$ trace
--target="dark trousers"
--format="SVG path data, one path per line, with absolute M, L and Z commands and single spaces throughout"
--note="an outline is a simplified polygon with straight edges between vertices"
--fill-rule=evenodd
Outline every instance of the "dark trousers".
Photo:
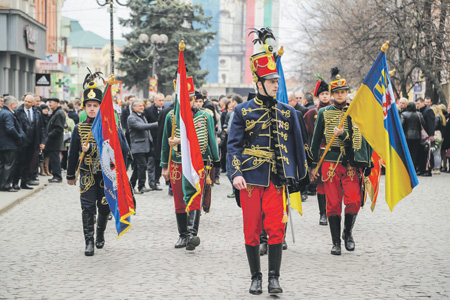
M 21 184 L 25 184 L 28 180 L 28 175 L 30 168 L 31 163 L 33 156 L 34 150 L 35 150 L 33 146 L 28 146 L 30 147 L 25 147 L 20 149 L 18 152 L 17 167 L 17 171 L 14 176 L 13 183 L 18 185 L 19 179 L 21 180 Z
M 53 151 L 47 151 L 47 156 L 49 157 L 50 163 L 50 169 L 53 176 L 53 178 L 62 180 L 61 171 L 61 164 L 60 155 L 61 151 L 55 151 L 51 150 Z
M 17 150 L 8 150 L 4 151 L 0 151 L 0 189 L 6 189 L 10 188 L 16 171 L 17 159 Z
M 110 211 L 109 205 L 104 197 L 104 189 L 103 176 L 101 172 L 94 175 L 84 170 L 80 170 L 80 198 L 82 211 L 91 214 L 96 214 L 97 208 L 99 213 L 103 215 L 108 215 Z M 86 187 L 85 183 L 89 183 L 91 186 L 87 188 Z
M 148 154 L 146 153 L 135 153 L 137 154 L 133 154 L 133 170 L 132 175 L 130 181 L 133 187 L 134 188 L 136 184 L 136 181 L 138 181 L 138 189 L 141 189 L 145 187 L 146 175 L 147 166 L 148 162 Z
M 418 168 L 419 158 L 419 154 L 421 150 L 421 148 L 420 139 L 407 139 L 406 142 L 407 140 L 408 149 L 409 149 L 412 161 L 415 168 Z
M 67 149 L 63 151 L 61 151 L 61 168 L 65 170 L 67 170 L 68 156 L 68 151 Z
M 27 178 L 28 182 L 29 181 L 35 180 L 38 176 L 38 172 L 39 160 L 40 149 L 38 148 L 39 149 L 35 149 L 32 155 L 30 166 Z
M 149 187 L 154 187 L 156 184 L 156 168 L 155 157 L 152 155 L 151 154 L 148 158 L 147 165 L 148 181 Z

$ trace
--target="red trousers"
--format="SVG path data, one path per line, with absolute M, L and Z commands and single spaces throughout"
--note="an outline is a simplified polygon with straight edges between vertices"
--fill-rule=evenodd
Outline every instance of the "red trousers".
M 327 216 L 336 215 L 341 215 L 342 211 L 342 200 L 344 201 L 346 214 L 357 214 L 361 206 L 361 194 L 359 173 L 357 169 L 349 165 L 345 166 L 340 163 L 336 166 L 336 163 L 328 162 L 324 161 L 322 167 L 322 177 L 324 184 L 327 203 Z M 334 174 L 332 171 L 335 166 Z
M 247 185 L 247 190 L 240 190 L 240 197 L 243 214 L 243 226 L 245 241 L 245 245 L 255 246 L 260 244 L 259 238 L 262 231 L 263 213 L 264 215 L 264 227 L 268 235 L 268 244 L 277 244 L 282 243 L 285 233 L 285 225 L 282 221 L 283 215 L 283 192 L 282 188 L 276 188 L 271 182 L 269 187 L 263 187 L 251 185 Z
M 169 172 L 174 198 L 175 210 L 176 213 L 182 213 L 186 212 L 186 205 L 184 199 L 184 195 L 182 185 L 182 163 L 177 163 L 171 162 Z M 201 203 L 202 193 L 198 193 L 200 194 L 196 195 L 190 206 L 190 210 L 201 210 Z M 204 183 L 204 171 L 200 178 L 200 186 L 203 187 Z

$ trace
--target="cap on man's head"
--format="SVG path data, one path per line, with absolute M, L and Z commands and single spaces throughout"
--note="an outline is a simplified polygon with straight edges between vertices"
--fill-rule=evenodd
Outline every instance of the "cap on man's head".
M 54 101 L 58 103 L 60 102 L 59 98 L 53 97 L 49 97 L 51 98 L 46 98 L 45 100 L 46 102 L 50 101 Z

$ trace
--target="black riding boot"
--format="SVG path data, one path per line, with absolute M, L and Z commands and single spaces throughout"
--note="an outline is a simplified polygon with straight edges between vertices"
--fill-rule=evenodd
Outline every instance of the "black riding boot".
M 188 215 L 187 220 L 187 228 L 188 234 L 186 246 L 186 250 L 192 251 L 193 250 L 200 244 L 200 239 L 197 235 L 198 233 L 200 214 L 200 210 L 191 210 Z
M 187 213 L 176 213 L 176 217 L 178 228 L 179 236 L 179 240 L 175 243 L 175 248 L 181 248 L 186 247 L 187 238 L 188 234 L 187 225 Z
M 250 267 L 251 275 L 251 281 L 252 279 L 251 285 L 249 289 L 249 293 L 256 295 L 258 295 L 262 293 L 262 275 L 260 267 L 260 249 L 259 245 L 255 246 L 246 245 L 245 244 L 248 261 Z
M 342 237 L 344 241 L 345 247 L 347 251 L 354 251 L 355 247 L 355 243 L 352 236 L 352 229 L 354 225 L 356 218 L 357 214 L 345 214 L 344 227 Z
M 319 208 L 320 216 L 319 225 L 328 225 L 326 213 L 326 198 L 325 194 L 317 194 Z
M 105 215 L 99 213 L 98 215 L 97 222 L 97 229 L 96 242 L 95 244 L 97 249 L 102 249 L 105 243 L 104 234 L 104 232 L 106 228 L 109 217 L 109 214 Z
M 269 294 L 275 294 L 282 293 L 283 291 L 279 283 L 280 269 L 281 265 L 282 253 L 282 243 L 277 244 L 269 245 L 269 253 L 268 257 L 269 257 L 268 265 L 269 271 L 268 279 L 269 283 L 268 286 L 268 290 Z
M 288 223 L 286 221 L 285 226 L 285 234 L 283 240 L 283 245 L 282 249 L 285 250 L 289 249 L 288 248 L 288 246 L 286 240 L 286 236 Z
M 267 254 L 268 242 L 267 234 L 264 228 L 263 229 L 260 235 L 260 241 L 259 252 L 260 256 Z
M 83 230 L 84 234 L 86 247 L 85 248 L 85 255 L 88 256 L 93 256 L 94 254 L 94 231 L 95 215 L 82 212 L 82 216 L 83 226 Z
M 331 250 L 331 254 L 336 255 L 341 255 L 341 241 L 340 237 L 341 219 L 340 215 L 333 215 L 328 218 L 331 235 L 332 236 L 333 246 Z

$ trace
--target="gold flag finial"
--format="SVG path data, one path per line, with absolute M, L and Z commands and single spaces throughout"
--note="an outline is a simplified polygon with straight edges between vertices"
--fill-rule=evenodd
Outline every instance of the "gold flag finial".
M 182 40 L 179 45 L 179 51 L 184 51 L 185 49 L 185 45 L 184 40 Z
M 381 51 L 386 52 L 386 50 L 387 50 L 389 45 L 389 41 L 386 41 L 381 48 Z
M 284 52 L 284 46 L 281 46 L 279 50 L 278 51 L 278 56 L 281 56 L 279 57 L 283 56 Z
M 389 76 L 393 76 L 395 74 L 396 70 L 397 69 L 392 69 L 394 70 L 389 71 Z
M 113 74 L 111 74 L 110 76 L 109 74 L 108 80 L 108 84 L 110 85 L 114 85 L 115 83 L 115 79 Z

